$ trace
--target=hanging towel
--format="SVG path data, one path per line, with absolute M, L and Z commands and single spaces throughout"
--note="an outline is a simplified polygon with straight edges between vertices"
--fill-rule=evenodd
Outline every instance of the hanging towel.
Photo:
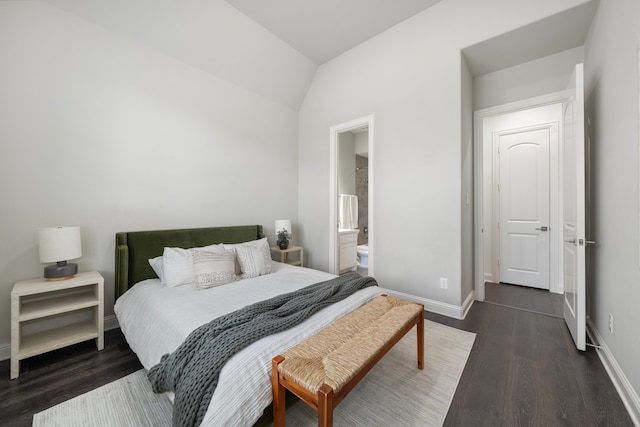
M 358 203 L 357 196 L 353 195 L 347 195 L 341 194 L 339 198 L 339 223 L 338 225 L 340 229 L 358 229 Z

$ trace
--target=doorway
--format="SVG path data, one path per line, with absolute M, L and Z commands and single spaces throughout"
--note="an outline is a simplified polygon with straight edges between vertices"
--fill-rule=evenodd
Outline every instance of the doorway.
M 373 114 L 341 124 L 330 127 L 330 171 L 329 252 L 329 272 L 336 274 L 353 269 L 364 274 L 373 275 L 374 263 L 374 236 L 373 169 L 374 165 L 373 148 L 374 127 Z M 341 194 L 357 196 L 357 216 L 348 228 L 359 230 L 354 240 L 351 235 L 342 236 L 340 228 L 341 223 L 340 206 Z M 349 253 L 345 254 L 346 249 Z
M 525 247 L 519 251 L 537 251 L 539 242 L 547 240 L 549 245 L 549 256 L 542 255 L 548 262 L 548 273 L 542 273 L 547 277 L 548 289 L 555 293 L 562 293 L 561 244 L 559 176 L 559 147 L 561 138 L 562 102 L 566 97 L 564 91 L 474 112 L 476 146 L 475 153 L 475 199 L 479 201 L 475 206 L 474 218 L 475 236 L 475 298 L 482 302 L 485 298 L 485 281 L 497 283 L 501 281 L 501 263 L 504 257 L 501 253 L 500 231 L 500 208 L 498 191 L 499 177 L 497 154 L 500 137 L 514 133 L 545 129 L 553 136 L 549 142 L 548 205 L 548 224 L 528 224 L 531 229 L 547 227 L 546 231 L 540 230 L 529 230 L 530 236 L 521 236 Z M 521 270 L 535 270 L 524 261 L 520 263 Z

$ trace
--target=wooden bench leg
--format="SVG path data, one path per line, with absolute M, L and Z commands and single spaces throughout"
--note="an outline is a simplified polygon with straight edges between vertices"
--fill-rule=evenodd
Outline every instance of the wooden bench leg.
M 418 368 L 423 370 L 424 366 L 424 313 L 421 313 L 421 317 L 417 324 L 417 346 Z
M 280 383 L 279 379 L 278 366 L 285 358 L 279 355 L 272 359 L 272 383 L 273 405 L 273 423 L 274 427 L 284 427 L 285 425 L 286 404 L 285 399 L 285 387 Z
M 332 427 L 333 423 L 333 390 L 328 384 L 323 384 L 318 391 L 318 427 Z

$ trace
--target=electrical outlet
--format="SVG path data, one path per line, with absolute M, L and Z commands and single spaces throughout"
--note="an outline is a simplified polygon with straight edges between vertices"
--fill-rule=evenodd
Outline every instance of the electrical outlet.
M 440 278 L 440 288 L 443 289 L 448 289 L 448 282 L 447 278 Z
M 613 334 L 613 323 L 614 321 L 613 316 L 610 312 L 608 315 L 608 322 L 609 332 Z

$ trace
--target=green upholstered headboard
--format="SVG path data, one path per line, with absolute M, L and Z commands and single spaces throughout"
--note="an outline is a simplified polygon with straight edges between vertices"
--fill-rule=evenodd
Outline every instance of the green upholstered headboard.
M 157 277 L 148 262 L 149 259 L 163 254 L 164 247 L 173 247 L 188 248 L 205 246 L 220 243 L 239 243 L 259 239 L 264 237 L 262 225 L 249 225 L 245 226 L 236 226 L 205 228 L 165 230 L 126 232 L 116 232 L 115 253 L 115 295 L 116 299 L 136 283 L 143 280 Z

